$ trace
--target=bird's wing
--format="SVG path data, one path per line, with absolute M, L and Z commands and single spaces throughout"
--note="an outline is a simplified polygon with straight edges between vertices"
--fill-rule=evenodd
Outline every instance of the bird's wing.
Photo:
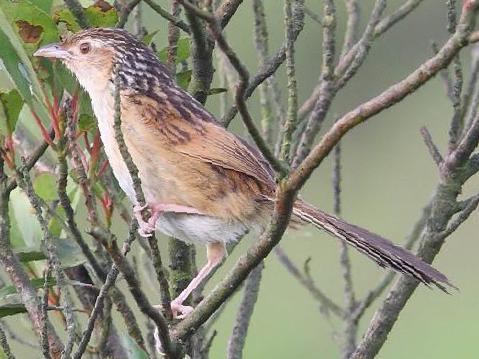
M 269 186 L 274 184 L 274 174 L 270 166 L 257 149 L 250 145 L 244 140 L 229 132 L 217 124 L 212 122 L 206 122 L 199 136 L 192 136 L 190 141 L 176 145 L 178 151 L 184 154 L 221 167 L 243 173 L 256 179 Z
M 153 93 L 146 96 L 135 93 L 128 96 L 130 100 L 126 107 L 128 111 L 135 109 L 136 114 L 131 117 L 139 116 L 146 125 L 160 136 L 160 141 L 170 150 L 227 169 L 242 173 L 254 178 L 269 187 L 274 186 L 274 173 L 269 164 L 258 150 L 239 137 L 228 131 L 216 122 L 214 116 L 188 94 L 177 87 L 174 91 L 168 88 L 169 96 L 161 97 Z

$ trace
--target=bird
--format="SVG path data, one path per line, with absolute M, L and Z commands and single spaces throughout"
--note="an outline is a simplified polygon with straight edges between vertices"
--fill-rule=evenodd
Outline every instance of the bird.
M 73 74 L 90 97 L 104 149 L 115 177 L 133 205 L 133 210 L 139 222 L 140 235 L 148 236 L 157 229 L 165 234 L 189 243 L 206 245 L 207 262 L 178 297 L 171 301 L 171 310 L 175 318 L 185 318 L 194 308 L 183 304 L 191 293 L 223 260 L 227 253 L 225 245 L 238 241 L 248 233 L 259 233 L 264 229 L 272 215 L 276 188 L 275 174 L 259 150 L 238 136 L 224 128 L 204 106 L 179 86 L 166 66 L 161 63 L 151 48 L 123 29 L 103 28 L 91 28 L 76 33 L 61 42 L 43 46 L 35 52 L 35 56 L 60 60 Z M 408 251 L 380 236 L 320 210 L 298 198 L 292 210 L 292 224 L 310 224 L 346 242 L 380 265 L 412 277 L 429 286 L 433 284 L 446 292 L 446 286 L 453 286 L 446 276 Z M 137 202 L 131 176 L 120 152 L 114 129 L 115 106 L 114 87 L 118 85 L 122 134 L 131 157 L 138 169 L 138 174 L 151 216 L 147 222 L 139 214 L 143 208 Z

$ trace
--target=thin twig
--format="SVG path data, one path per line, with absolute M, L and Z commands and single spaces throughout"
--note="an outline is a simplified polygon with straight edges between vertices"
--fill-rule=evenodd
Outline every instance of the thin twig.
M 444 160 L 444 164 L 440 168 L 440 180 L 431 204 L 431 210 L 417 255 L 427 263 L 431 263 L 440 250 L 446 237 L 452 233 L 472 212 L 479 203 L 477 195 L 470 199 L 461 213 L 448 225 L 453 216 L 458 212 L 457 198 L 468 176 L 463 176 L 463 170 L 467 163 L 469 158 L 479 142 L 479 130 L 476 119 L 474 123 L 464 136 L 458 146 L 449 147 L 448 153 Z M 373 358 L 379 351 L 396 321 L 400 313 L 418 286 L 418 282 L 410 278 L 401 277 L 391 289 L 386 298 L 376 312 L 363 338 L 353 355 L 351 359 Z M 475 13 L 479 5 L 477 1 L 465 1 L 460 21 L 452 38 L 458 35 L 466 40 L 473 25 Z M 450 61 L 457 54 L 451 54 Z
M 6 334 L 1 324 L 0 327 L 0 345 L 2 349 L 6 359 L 15 359 L 15 357 L 12 352 L 7 339 Z
M 243 356 L 243 351 L 249 326 L 255 305 L 258 297 L 264 264 L 262 262 L 249 274 L 245 285 L 242 299 L 237 313 L 233 330 L 228 342 L 227 353 L 227 359 L 241 359 Z
M 377 25 L 374 31 L 374 35 L 376 38 L 380 36 L 390 29 L 393 26 L 397 23 L 402 20 L 417 8 L 424 0 L 408 0 L 402 5 L 394 12 L 390 15 L 382 19 Z
M 48 260 L 55 277 L 57 286 L 61 293 L 61 301 L 65 317 L 67 329 L 67 341 L 62 352 L 62 359 L 69 358 L 76 338 L 76 321 L 73 312 L 73 301 L 66 287 L 67 280 L 61 267 L 61 263 L 55 251 L 55 245 L 49 229 L 47 220 L 43 217 L 42 208 L 38 195 L 34 192 L 33 185 L 30 177 L 28 171 L 25 166 L 24 158 L 22 167 L 17 173 L 17 177 L 20 182 L 20 186 L 25 192 L 32 207 L 35 211 L 36 218 L 39 223 L 43 233 L 43 241 L 48 253 Z M 58 142 L 58 150 L 64 148 L 65 137 Z M 58 182 L 58 193 L 62 192 L 62 174 Z M 48 290 L 44 289 L 46 292 L 44 299 L 48 299 Z M 45 281 L 49 278 L 47 274 Z M 48 303 L 41 303 L 45 306 Z M 44 330 L 48 329 L 45 325 Z M 46 316 L 44 321 L 46 324 Z M 48 333 L 42 333 L 46 335 Z
M 357 0 L 344 0 L 346 7 L 348 15 L 345 34 L 344 36 L 343 45 L 341 53 L 341 57 L 345 56 L 347 52 L 351 49 L 356 41 L 359 28 L 360 7 Z
M 436 164 L 438 166 L 439 166 L 443 163 L 443 159 L 441 154 L 434 142 L 431 135 L 425 126 L 420 129 L 420 132 L 427 147 L 432 158 Z
M 254 14 L 255 24 L 254 38 L 256 51 L 257 50 L 259 66 L 264 66 L 268 58 L 269 48 L 268 40 L 269 38 L 263 1 L 261 0 L 253 0 L 252 5 Z M 261 112 L 261 129 L 262 135 L 268 145 L 272 146 L 273 140 L 273 132 L 274 128 L 273 117 L 273 111 L 270 97 L 269 96 L 269 88 L 274 92 L 273 83 L 269 82 L 259 85 L 259 89 Z M 274 81 L 274 75 L 269 78 Z M 277 155 L 279 151 L 275 149 L 275 154 Z M 281 106 L 275 103 L 275 106 Z
M 100 290 L 100 292 L 96 299 L 95 305 L 89 317 L 87 325 L 83 333 L 77 350 L 73 356 L 74 359 L 78 359 L 82 357 L 86 349 L 91 337 L 92 332 L 94 328 L 95 322 L 98 316 L 101 312 L 103 308 L 103 302 L 110 288 L 114 283 L 119 273 L 118 267 L 114 264 L 113 266 L 108 274 L 106 279 Z
M 377 39 L 389 30 L 394 25 L 407 16 L 412 13 L 423 0 L 409 0 L 392 14 L 379 22 L 374 30 L 374 38 Z M 318 85 L 300 107 L 298 115 L 298 118 L 300 122 L 311 112 L 320 94 L 320 89 Z M 355 57 L 351 50 L 357 51 L 359 47 L 352 47 L 349 51 L 351 57 Z M 477 32 L 477 37 L 472 37 L 469 41 L 479 41 L 479 32 Z M 339 63 L 334 71 L 339 72 Z
M 51 270 L 51 265 L 50 261 L 49 261 L 43 275 L 44 279 L 42 300 L 41 303 L 41 308 L 43 324 L 40 338 L 42 354 L 47 359 L 51 359 L 49 343 L 48 338 L 48 327 L 47 323 L 48 317 L 47 307 L 48 307 L 49 288 L 48 281 L 50 276 Z
M 116 238 L 110 233 L 105 233 L 100 227 L 93 227 L 91 233 L 96 239 L 100 241 L 110 254 L 113 260 L 127 281 L 131 292 L 142 312 L 148 316 L 154 321 L 158 328 L 159 336 L 164 350 L 170 359 L 176 358 L 176 355 L 171 345 L 166 319 L 162 316 L 160 312 L 153 308 L 140 288 L 135 278 L 135 274 L 124 257 L 116 248 Z M 120 76 L 118 75 L 121 70 L 118 64 L 116 70 L 114 83 L 115 85 L 114 92 L 115 108 L 114 125 L 115 137 L 122 157 L 126 165 L 132 180 L 135 192 L 136 202 L 140 205 L 145 205 L 145 198 L 138 175 L 138 169 L 133 161 L 123 137 L 121 126 L 121 106 L 120 83 Z M 158 251 L 156 261 L 161 264 L 161 259 Z M 143 220 L 148 220 L 148 212 Z
M 116 27 L 121 28 L 123 28 L 126 24 L 130 15 L 135 8 L 140 2 L 142 0 L 132 0 L 131 2 L 121 8 L 119 19 L 117 25 L 116 23 Z
M 357 305 L 356 297 L 353 284 L 352 273 L 352 268 L 347 244 L 345 241 L 341 241 L 340 256 L 340 265 L 342 270 L 344 286 L 344 302 L 345 312 L 343 316 L 344 327 L 342 349 L 342 358 L 347 359 L 356 348 L 356 339 L 358 328 L 358 322 L 353 315 Z M 334 160 L 332 181 L 334 197 L 334 214 L 339 217 L 341 216 L 341 144 L 339 141 L 334 148 Z
M 90 27 L 90 24 L 83 8 L 78 0 L 64 0 L 64 2 L 75 18 L 79 26 L 84 29 Z
M 144 0 L 146 4 L 147 4 L 156 12 L 162 17 L 169 21 L 172 24 L 186 33 L 189 34 L 191 33 L 190 28 L 184 21 L 177 17 L 175 13 L 171 14 L 167 11 L 162 8 L 161 5 L 158 4 L 152 0 Z
M 223 29 L 225 28 L 238 9 L 241 4 L 242 4 L 243 0 L 223 0 L 221 4 L 217 8 L 215 11 L 215 16 L 218 20 L 219 26 Z
M 326 0 L 324 3 L 322 54 L 322 65 L 318 88 L 319 88 L 319 93 L 313 109 L 308 120 L 306 127 L 302 133 L 295 153 L 293 157 L 292 167 L 296 168 L 301 161 L 306 157 L 310 150 L 314 140 L 324 121 L 331 105 L 333 99 L 336 93 L 335 88 L 334 69 L 336 49 L 335 43 L 336 25 L 336 10 L 334 1 L 330 0 Z
M 199 9 L 186 0 L 179 0 L 189 11 L 202 18 L 208 22 L 211 31 L 219 47 L 228 58 L 230 62 L 237 72 L 239 76 L 240 80 L 239 84 L 237 88 L 235 97 L 237 107 L 242 116 L 243 121 L 251 136 L 262 153 L 276 171 L 280 173 L 285 173 L 286 169 L 282 163 L 278 161 L 258 130 L 250 114 L 245 101 L 245 93 L 249 84 L 249 73 L 245 66 L 239 59 L 222 34 L 217 21 L 213 15 Z
M 320 142 L 311 152 L 297 169 L 290 174 L 289 182 L 292 188 L 297 188 L 305 183 L 314 169 L 318 166 L 344 134 L 357 125 L 365 121 L 378 113 L 400 101 L 423 85 L 442 69 L 448 65 L 462 48 L 467 45 L 466 39 L 468 38 L 474 23 L 477 4 L 474 3 L 463 12 L 461 20 L 454 35 L 449 38 L 449 39 L 437 54 L 422 64 L 414 71 L 404 79 L 396 84 L 390 87 L 379 95 L 370 100 L 365 102 L 355 109 L 342 116 L 329 131 L 325 134 Z
M 286 71 L 288 95 L 288 102 L 287 117 L 283 124 L 280 134 L 281 141 L 279 158 L 288 163 L 290 162 L 290 153 L 292 136 L 296 128 L 297 122 L 298 98 L 298 93 L 295 69 L 295 45 L 292 6 L 292 0 L 286 0 L 284 6 L 285 32 L 286 54 Z
M 319 303 L 320 311 L 328 314 L 329 311 L 338 316 L 342 317 L 344 313 L 343 309 L 318 288 L 312 280 L 312 279 L 302 273 L 286 254 L 282 249 L 281 246 L 277 246 L 274 251 L 279 261 L 298 282 L 306 288 L 315 300 Z
M 245 100 L 249 98 L 254 92 L 258 86 L 275 73 L 284 62 L 286 58 L 286 46 L 284 43 L 281 48 L 276 53 L 255 75 L 251 77 L 249 84 L 244 93 Z M 295 2 L 295 6 L 293 8 L 293 16 L 295 19 L 294 26 L 294 39 L 296 41 L 304 27 L 304 12 L 302 6 L 302 2 Z M 221 120 L 221 122 L 226 128 L 238 112 L 237 105 L 231 107 L 224 117 Z M 477 39 L 479 42 L 479 33 Z

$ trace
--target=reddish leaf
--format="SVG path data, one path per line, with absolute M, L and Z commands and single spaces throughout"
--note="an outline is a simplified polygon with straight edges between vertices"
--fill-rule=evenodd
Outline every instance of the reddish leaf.
M 102 12 L 106 12 L 113 8 L 107 1 L 103 0 L 97 0 L 94 4 L 93 6 L 99 8 Z
M 25 43 L 36 43 L 38 42 L 43 31 L 43 27 L 41 26 L 33 25 L 26 21 L 21 20 L 17 20 L 16 23 L 19 29 L 19 34 L 22 39 Z

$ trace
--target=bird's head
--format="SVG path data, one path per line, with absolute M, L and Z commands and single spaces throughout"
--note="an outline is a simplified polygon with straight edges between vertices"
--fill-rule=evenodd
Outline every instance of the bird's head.
M 152 50 L 126 31 L 121 29 L 105 28 L 95 28 L 81 31 L 61 43 L 50 44 L 35 51 L 34 56 L 58 59 L 75 75 L 82 86 L 92 95 L 99 91 L 103 91 L 109 83 L 113 82 L 116 65 L 119 65 L 120 86 L 142 92 L 146 92 L 159 84 L 171 81 L 166 68 L 161 64 Z

